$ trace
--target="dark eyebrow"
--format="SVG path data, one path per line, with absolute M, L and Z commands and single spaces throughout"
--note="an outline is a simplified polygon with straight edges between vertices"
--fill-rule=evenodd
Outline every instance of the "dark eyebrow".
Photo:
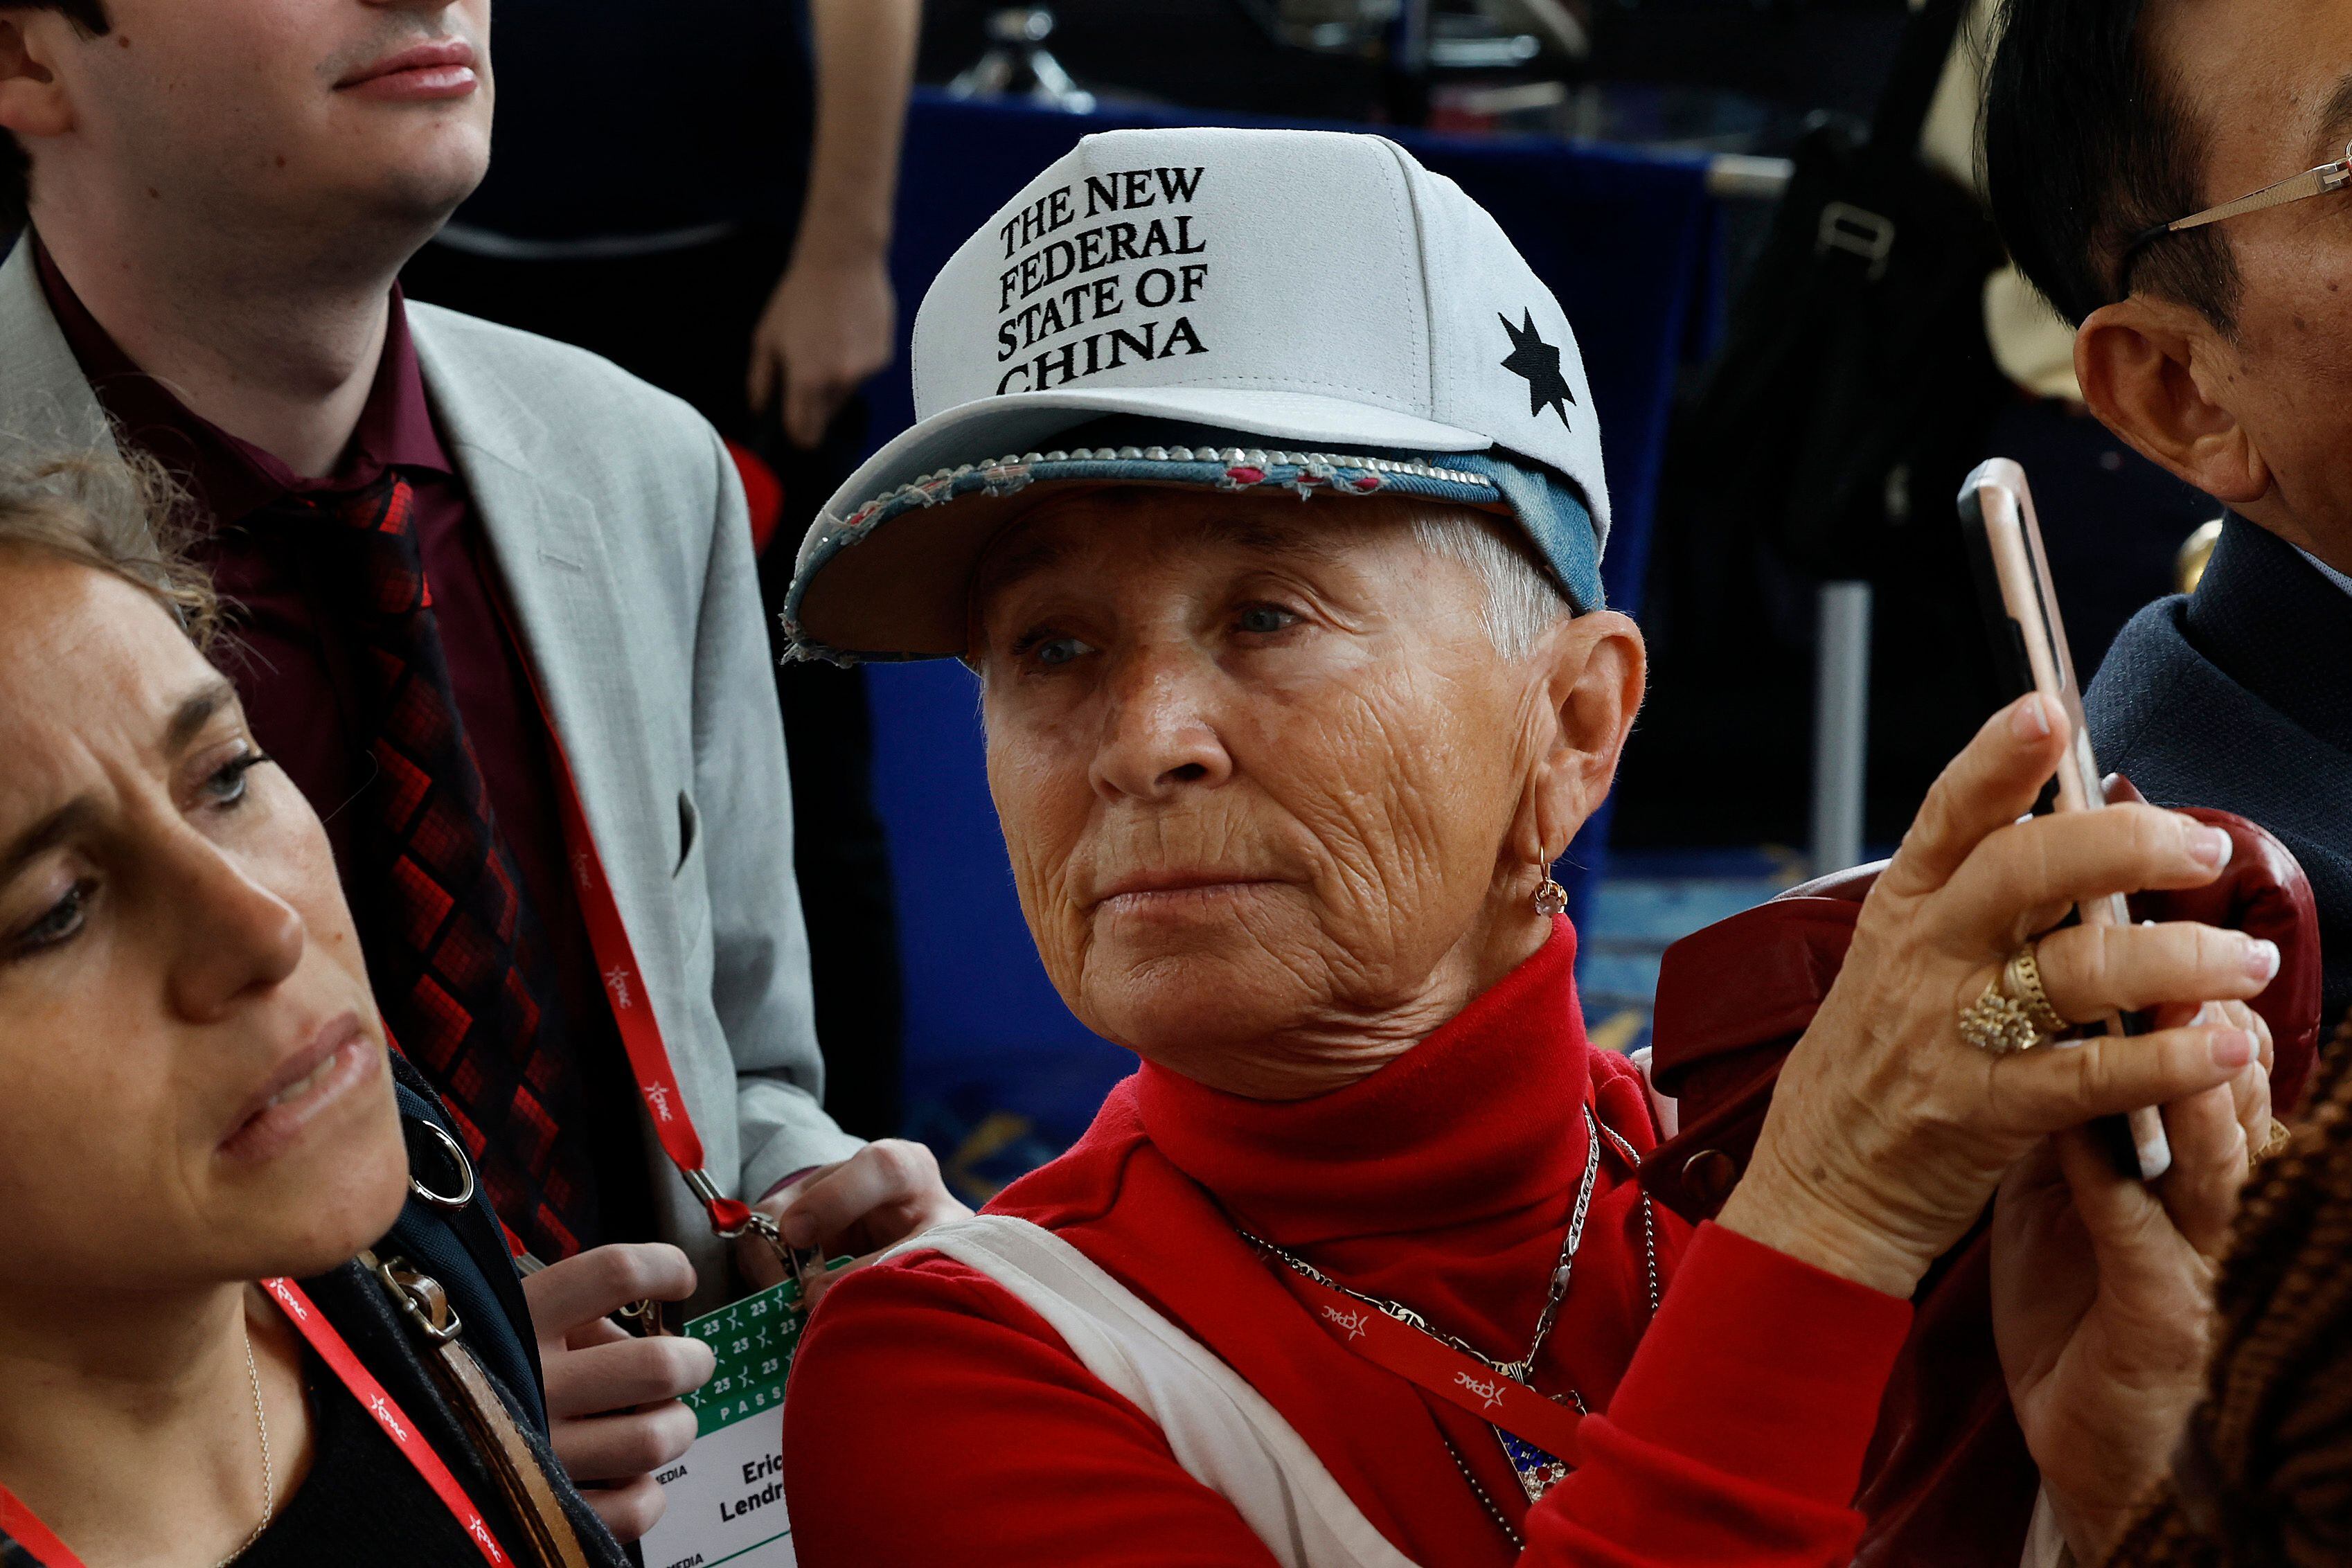
M 57 810 L 17 837 L 0 856 L 0 886 L 13 879 L 29 862 L 79 830 L 95 813 L 94 802 L 83 796 Z
M 233 706 L 237 700 L 234 687 L 224 678 L 215 681 L 181 701 L 166 729 L 163 745 L 167 753 L 175 755 L 184 751 L 223 709 Z
M 84 795 L 57 809 L 16 837 L 0 855 L 0 884 L 13 879 L 27 863 L 83 828 L 96 813 L 95 802 Z M 184 752 L 218 714 L 238 700 L 232 684 L 220 679 L 184 699 L 174 710 L 163 731 L 165 753 L 173 757 Z
M 2313 164 L 2329 162 L 2344 157 L 2346 142 L 2352 139 L 2352 74 L 2348 74 L 2338 82 L 2318 118 L 2319 129 L 2314 149 Z
M 1046 541 L 1033 541 L 1002 552 L 994 552 L 985 561 L 972 585 L 970 602 L 975 605 L 983 605 L 989 598 L 1023 580 L 1056 563 L 1066 552 L 1060 545 Z
M 1333 552 L 1328 535 L 1323 531 L 1282 527 L 1252 516 L 1208 512 L 1200 517 L 1191 537 L 1200 543 L 1230 543 L 1262 554 L 1301 560 L 1328 560 Z M 1067 552 L 1063 543 L 1041 540 L 1019 544 L 987 560 L 974 581 L 971 601 L 975 605 L 1060 562 Z

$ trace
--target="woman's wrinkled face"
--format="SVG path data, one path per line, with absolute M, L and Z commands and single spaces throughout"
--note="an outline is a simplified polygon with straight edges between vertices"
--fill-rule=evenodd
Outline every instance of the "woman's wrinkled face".
M 234 692 L 154 603 L 112 577 L 24 549 L 0 549 L 0 1279 L 89 1289 L 144 1290 L 320 1270 L 344 1260 L 390 1227 L 404 1194 L 406 1166 L 378 1017 L 322 828 L 302 796 L 255 745 Z
M 1470 568 L 1424 550 L 1398 503 L 1234 498 L 1129 489 L 1049 501 L 991 548 L 975 583 L 973 658 L 983 677 L 990 778 L 1024 910 L 1055 987 L 1087 1026 L 1153 1059 L 1215 1086 L 1278 1099 L 1331 1085 L 1325 1070 L 1344 1058 L 1411 1044 L 1458 1007 L 1499 941 L 1523 958 L 1546 930 L 1524 900 L 1538 879 L 1534 842 L 1514 847 L 1536 767 L 1558 725 L 1537 660 L 1506 661 L 1481 626 L 1484 587 Z

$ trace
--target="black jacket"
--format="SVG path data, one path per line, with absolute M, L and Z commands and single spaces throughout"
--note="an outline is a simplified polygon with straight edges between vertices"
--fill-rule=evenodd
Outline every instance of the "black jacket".
M 2084 698 L 2100 765 L 2126 775 L 2152 802 L 2228 809 L 2260 824 L 2283 840 L 2301 862 L 2314 887 L 2322 928 L 2323 1021 L 2332 1026 L 2352 1000 L 2352 599 L 2293 547 L 2253 523 L 2231 515 L 2195 595 L 2160 599 L 2132 618 L 2114 644 Z

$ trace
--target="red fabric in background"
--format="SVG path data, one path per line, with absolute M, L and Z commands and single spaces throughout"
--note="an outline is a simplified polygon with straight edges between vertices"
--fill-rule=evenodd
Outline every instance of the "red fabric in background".
M 764 553 L 780 523 L 787 497 L 783 484 L 772 468 L 753 451 L 730 438 L 724 443 L 740 478 L 746 496 L 754 555 Z
M 1548 947 L 1406 1056 L 1363 1081 L 1317 1100 L 1280 1104 L 1229 1097 L 1149 1065 L 1116 1090 L 1085 1140 L 990 1205 L 1054 1229 L 1239 1371 L 1302 1436 L 1367 1517 L 1409 1558 L 1426 1564 L 1823 1564 L 1844 1562 L 1862 1524 L 1848 1509 L 1888 1364 L 1908 1325 L 1909 1308 L 1719 1230 L 1660 1215 L 1659 1253 L 1674 1286 L 1649 1326 L 1639 1190 L 1619 1158 L 1604 1156 L 1574 1280 L 1534 1381 L 1547 1394 L 1576 1387 L 1602 1415 L 1583 1425 L 1586 1464 L 1530 1514 L 1486 1425 L 1353 1354 L 1320 1327 L 1274 1267 L 1237 1237 L 1235 1221 L 1296 1250 L 1347 1285 L 1409 1303 L 1493 1355 L 1519 1356 L 1537 1320 L 1587 1153 L 1579 1107 L 1588 1104 L 1639 1150 L 1654 1142 L 1645 1091 L 1628 1063 L 1587 1046 L 1574 994 L 1574 937 L 1564 921 Z M 1087 1373 L 1043 1321 L 976 1270 L 919 1252 L 843 1280 L 818 1310 L 797 1360 L 786 1415 L 786 1478 L 800 1560 L 814 1568 L 871 1563 L 1263 1564 L 1275 1561 L 1230 1505 L 1186 1474 L 1152 1421 Z M 1517 1555 L 1457 1472 L 1446 1438 L 1531 1544 Z

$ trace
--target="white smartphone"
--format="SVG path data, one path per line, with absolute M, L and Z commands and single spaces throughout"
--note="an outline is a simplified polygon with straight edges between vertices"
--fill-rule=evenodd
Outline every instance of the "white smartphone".
M 2017 462 L 1993 458 L 1974 469 L 1963 485 L 1958 507 L 1999 676 L 2010 699 L 2037 690 L 2065 715 L 2073 742 L 2036 808 L 2037 813 L 2101 809 L 2105 805 L 2102 778 L 2095 755 L 2026 477 Z M 2125 1116 L 2103 1118 L 2094 1128 L 2121 1172 L 2152 1181 L 2169 1169 L 2171 1154 L 2158 1110 L 2150 1107 Z M 2126 900 L 2119 894 L 2078 904 L 2076 917 L 2084 925 L 2129 925 Z M 2109 1035 L 2139 1034 L 2145 1026 L 2130 1015 L 2110 1014 L 2101 1022 Z

